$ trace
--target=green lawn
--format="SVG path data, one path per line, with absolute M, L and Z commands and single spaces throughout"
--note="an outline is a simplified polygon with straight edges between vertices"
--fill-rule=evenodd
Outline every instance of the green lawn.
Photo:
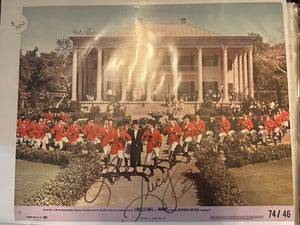
M 251 205 L 255 206 L 268 205 L 293 205 L 293 194 L 292 171 L 292 163 L 291 159 L 282 159 L 284 160 L 272 161 L 265 163 L 261 163 L 250 165 L 245 166 L 241 168 L 234 168 L 229 170 L 235 179 L 236 183 L 241 190 L 243 194 L 243 198 Z
M 20 205 L 25 198 L 29 195 L 34 193 L 40 189 L 45 181 L 52 179 L 57 175 L 60 170 L 60 167 L 55 165 L 39 163 L 32 162 L 21 160 L 16 160 L 16 165 L 15 188 L 15 205 Z

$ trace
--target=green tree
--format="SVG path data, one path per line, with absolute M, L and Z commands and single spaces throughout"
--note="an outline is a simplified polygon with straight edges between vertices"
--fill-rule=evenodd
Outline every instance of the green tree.
M 19 93 L 20 98 L 24 96 L 23 92 L 29 92 L 30 96 L 29 103 L 32 108 L 36 107 L 40 104 L 48 104 L 56 105 L 61 99 L 56 99 L 51 97 L 51 93 L 69 93 L 63 95 L 66 102 L 68 99 L 71 85 L 72 65 L 72 49 L 71 40 L 62 38 L 57 41 L 57 46 L 54 51 L 49 53 L 39 52 L 36 46 L 33 51 L 27 51 L 25 55 L 21 51 L 20 58 Z M 44 97 L 48 95 L 48 100 Z M 24 107 L 24 102 L 20 103 Z
M 255 85 L 254 87 L 257 94 L 258 99 L 271 100 L 277 100 L 281 104 L 287 104 L 287 93 L 283 97 L 283 93 L 286 93 L 288 89 L 287 80 L 287 74 L 286 53 L 285 42 L 273 44 L 263 41 L 263 39 L 260 35 L 256 34 L 250 34 L 254 36 L 253 45 L 253 72 Z

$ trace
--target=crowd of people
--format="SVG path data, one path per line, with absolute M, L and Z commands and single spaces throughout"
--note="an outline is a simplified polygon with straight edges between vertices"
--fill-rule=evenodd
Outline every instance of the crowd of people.
M 150 119 L 146 121 L 137 120 L 129 121 L 123 120 L 115 123 L 111 117 L 103 117 L 101 126 L 94 122 L 94 118 L 89 117 L 82 127 L 80 126 L 77 118 L 71 118 L 72 122 L 68 124 L 68 114 L 61 112 L 55 115 L 50 111 L 41 116 L 29 118 L 24 115 L 19 115 L 17 123 L 17 145 L 20 146 L 26 145 L 33 148 L 41 148 L 49 150 L 51 146 L 55 150 L 62 150 L 64 147 L 74 145 L 81 142 L 93 143 L 97 149 L 103 149 L 103 156 L 105 167 L 109 165 L 114 165 L 118 173 L 120 171 L 123 160 L 125 171 L 129 171 L 129 166 L 133 168 L 133 174 L 136 175 L 138 166 L 143 166 L 144 172 L 148 167 L 150 171 L 149 177 L 154 174 L 154 170 L 158 167 L 159 161 L 163 153 L 161 151 L 164 135 L 166 138 L 166 143 L 168 150 L 168 160 L 171 168 L 176 162 L 176 156 L 180 151 L 186 159 L 186 164 L 191 161 L 190 149 L 199 147 L 203 138 L 214 138 L 222 145 L 226 137 L 234 135 L 238 133 L 249 136 L 254 144 L 261 144 L 266 145 L 270 140 L 276 144 L 281 141 L 282 136 L 285 135 L 289 126 L 289 111 L 283 107 L 276 106 L 272 108 L 269 106 L 263 111 L 258 107 L 251 104 L 249 107 L 253 109 L 238 115 L 234 111 L 228 119 L 225 115 L 220 115 L 220 117 L 210 116 L 208 121 L 203 120 L 199 111 L 192 115 L 188 113 L 181 118 L 177 118 L 172 114 L 168 115 L 167 123 L 163 124 L 156 120 Z M 141 162 L 141 154 L 146 154 L 144 162 Z M 146 145 L 144 152 L 143 145 Z

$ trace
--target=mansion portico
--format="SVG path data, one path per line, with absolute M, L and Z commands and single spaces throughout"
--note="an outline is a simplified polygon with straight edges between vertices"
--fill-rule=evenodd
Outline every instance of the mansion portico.
M 244 96 L 254 97 L 252 46 L 252 36 L 222 36 L 187 24 L 186 18 L 182 18 L 179 24 L 146 24 L 140 18 L 134 26 L 97 36 L 70 36 L 74 46 L 73 57 L 72 101 L 78 100 L 85 103 L 105 103 L 113 99 L 123 103 L 136 102 L 152 103 L 158 101 L 164 101 L 167 94 L 174 95 L 176 99 L 193 95 L 196 102 L 201 103 L 206 94 L 221 92 L 221 101 L 225 103 L 229 102 L 229 91 L 241 91 Z

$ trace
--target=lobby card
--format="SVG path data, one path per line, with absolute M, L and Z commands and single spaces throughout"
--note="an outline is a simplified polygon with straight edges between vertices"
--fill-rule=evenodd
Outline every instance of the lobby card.
M 289 91 L 291 83 L 289 68 L 289 37 L 287 33 L 287 3 L 282 1 L 216 2 L 192 1 L 142 2 L 134 1 L 94 2 L 80 1 L 72 3 L 26 1 L 20 8 L 20 17 L 10 19 L 10 27 L 20 38 L 15 154 L 16 160 L 14 206 L 16 220 L 44 221 L 161 222 L 270 222 L 291 222 L 295 220 L 292 165 L 293 103 L 289 97 L 295 95 Z

